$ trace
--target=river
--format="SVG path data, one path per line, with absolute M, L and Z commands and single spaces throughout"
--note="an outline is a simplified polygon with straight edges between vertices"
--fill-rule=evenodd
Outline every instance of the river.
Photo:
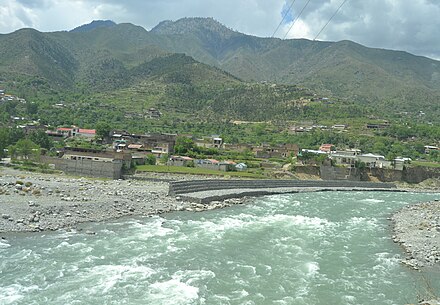
M 208 304 L 399 304 L 416 303 L 419 298 L 440 294 L 440 273 L 413 271 L 398 263 L 403 251 L 391 239 L 391 223 L 387 218 L 395 211 L 407 204 L 437 199 L 439 194 L 379 192 L 321 192 L 269 196 L 252 199 L 245 204 L 201 213 L 179 212 L 153 217 L 125 218 L 103 223 L 89 223 L 72 232 L 62 231 L 55 232 L 7 234 L 0 244 L 0 304 Z

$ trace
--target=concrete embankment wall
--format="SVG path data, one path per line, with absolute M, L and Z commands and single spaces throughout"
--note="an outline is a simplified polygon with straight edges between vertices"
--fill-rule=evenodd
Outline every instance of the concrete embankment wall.
M 169 195 L 176 195 L 196 192 L 220 190 L 233 189 L 260 189 L 283 188 L 351 188 L 374 189 L 392 189 L 396 187 L 393 183 L 378 183 L 359 181 L 337 181 L 305 180 L 192 180 L 190 181 L 182 181 L 170 182 Z

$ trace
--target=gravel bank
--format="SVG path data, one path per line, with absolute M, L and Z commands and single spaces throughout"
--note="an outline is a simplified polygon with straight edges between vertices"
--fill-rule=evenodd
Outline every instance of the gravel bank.
M 418 270 L 424 267 L 429 267 L 440 263 L 440 200 L 407 206 L 397 212 L 391 217 L 394 224 L 394 233 L 393 240 L 401 245 L 406 252 L 406 256 L 401 262 L 412 268 Z
M 113 219 L 124 216 L 132 216 L 159 214 L 168 212 L 185 210 L 197 212 L 209 209 L 221 208 L 234 204 L 241 203 L 245 199 L 213 203 L 206 205 L 181 201 L 168 195 L 168 183 L 159 181 L 102 180 L 98 179 L 77 178 L 61 175 L 55 175 L 32 173 L 16 171 L 8 168 L 0 168 L 0 232 L 8 232 L 57 230 L 61 228 L 73 227 L 78 223 Z

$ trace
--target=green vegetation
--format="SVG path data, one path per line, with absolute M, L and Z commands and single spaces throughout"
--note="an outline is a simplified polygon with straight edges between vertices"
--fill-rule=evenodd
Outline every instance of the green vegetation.
M 138 166 L 136 170 L 142 172 L 142 171 L 147 172 L 169 173 L 186 174 L 203 175 L 224 176 L 239 177 L 248 178 L 252 178 L 259 179 L 266 178 L 268 177 L 261 174 L 248 172 L 225 172 L 197 167 L 184 167 L 176 166 L 154 165 L 144 165 L 142 166 Z
M 12 158 L 21 158 L 25 160 L 27 160 L 32 156 L 36 157 L 38 156 L 40 152 L 39 150 L 39 146 L 30 140 L 28 139 L 19 139 L 15 145 L 10 145 L 8 148 L 10 154 Z
M 32 172 L 46 173 L 48 174 L 59 173 L 59 171 L 54 170 L 50 168 L 48 164 L 43 163 L 39 163 L 27 160 L 24 161 L 14 160 L 13 167 L 14 169 Z M 30 183 L 31 182 L 27 182 L 26 184 Z M 16 185 L 18 182 L 17 180 Z
M 440 168 L 440 163 L 433 162 L 421 161 L 412 161 L 411 164 L 413 166 L 420 166 L 427 167 Z

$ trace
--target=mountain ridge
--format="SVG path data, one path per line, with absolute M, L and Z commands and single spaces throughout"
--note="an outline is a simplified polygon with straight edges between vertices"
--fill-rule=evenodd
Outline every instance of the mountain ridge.
M 219 73 L 219 79 L 223 79 L 223 70 L 232 77 L 247 82 L 268 82 L 309 88 L 321 95 L 327 95 L 336 99 L 349 99 L 357 103 L 375 104 L 389 111 L 414 109 L 440 111 L 436 105 L 440 97 L 440 62 L 405 52 L 365 47 L 352 41 L 327 42 L 298 39 L 282 40 L 278 38 L 264 38 L 243 34 L 228 28 L 212 18 L 183 18 L 176 21 L 163 21 L 149 31 L 129 23 L 115 24 L 111 22 L 106 26 L 97 26 L 103 23 L 98 21 L 83 25 L 87 30 L 44 33 L 35 30 L 23 29 L 10 34 L 0 35 L 0 71 L 3 75 L 22 74 L 43 78 L 58 88 L 74 88 L 80 84 L 92 90 L 113 90 L 122 86 L 132 86 L 134 81 L 141 81 L 142 77 L 149 78 L 150 74 L 142 75 L 142 68 L 153 60 L 164 58 L 167 65 L 183 67 L 180 62 L 188 60 L 171 54 L 185 54 L 197 62 L 212 66 L 219 70 L 211 70 L 203 65 L 203 73 Z M 184 70 L 177 79 L 185 79 Z
M 111 20 L 93 20 L 93 21 L 87 24 L 84 24 L 74 28 L 68 32 L 87 32 L 93 30 L 97 28 L 106 27 L 112 27 L 117 25 L 116 23 Z

